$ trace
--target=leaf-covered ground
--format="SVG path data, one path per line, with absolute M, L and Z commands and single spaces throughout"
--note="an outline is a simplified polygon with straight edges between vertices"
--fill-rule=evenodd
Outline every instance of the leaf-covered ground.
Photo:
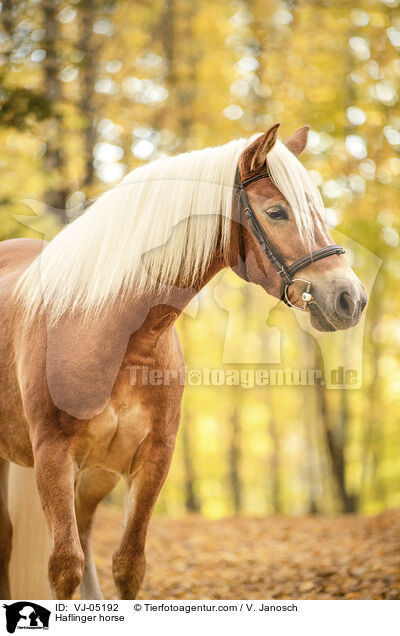
M 179 520 L 159 518 L 152 519 L 147 542 L 147 573 L 138 598 L 147 599 L 400 599 L 400 511 L 390 511 L 375 517 L 350 516 L 333 518 L 319 517 L 302 517 L 232 518 L 211 522 L 197 515 Z M 121 528 L 121 512 L 114 507 L 104 506 L 99 509 L 94 536 L 94 545 L 104 598 L 116 598 L 111 573 L 111 556 L 118 542 Z

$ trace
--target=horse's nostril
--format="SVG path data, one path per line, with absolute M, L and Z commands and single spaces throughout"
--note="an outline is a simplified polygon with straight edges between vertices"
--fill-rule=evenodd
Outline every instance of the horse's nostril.
M 354 302 L 351 296 L 348 292 L 343 292 L 339 294 L 337 301 L 337 310 L 340 315 L 345 318 L 349 318 L 353 316 L 355 308 Z

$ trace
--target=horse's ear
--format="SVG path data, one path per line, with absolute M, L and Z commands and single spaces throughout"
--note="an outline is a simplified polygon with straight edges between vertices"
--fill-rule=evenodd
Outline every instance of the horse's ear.
M 273 147 L 276 141 L 278 129 L 281 124 L 277 123 L 268 129 L 265 133 L 261 135 L 249 146 L 244 151 L 240 159 L 240 169 L 242 177 L 248 173 L 260 170 L 265 166 L 267 154 Z
M 297 157 L 304 149 L 307 143 L 310 126 L 306 125 L 297 130 L 291 137 L 287 139 L 284 143 L 289 150 Z

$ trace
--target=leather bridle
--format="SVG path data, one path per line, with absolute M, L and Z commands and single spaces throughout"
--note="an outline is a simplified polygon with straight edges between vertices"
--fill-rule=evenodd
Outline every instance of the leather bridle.
M 243 231 L 242 215 L 244 215 L 250 230 L 259 243 L 264 252 L 282 280 L 281 298 L 287 305 L 300 310 L 305 311 L 309 302 L 313 299 L 311 291 L 311 281 L 300 278 L 293 278 L 296 273 L 315 262 L 333 255 L 345 254 L 344 248 L 336 244 L 327 246 L 309 253 L 300 258 L 290 265 L 286 265 L 283 259 L 272 244 L 266 234 L 250 204 L 245 188 L 251 183 L 264 178 L 271 178 L 271 174 L 267 171 L 261 174 L 251 176 L 242 181 L 239 170 L 237 168 L 235 179 L 235 189 L 238 193 L 239 250 L 243 278 L 248 282 Z M 289 288 L 296 280 L 305 283 L 305 288 L 302 294 L 303 307 L 299 307 L 291 302 L 288 295 Z

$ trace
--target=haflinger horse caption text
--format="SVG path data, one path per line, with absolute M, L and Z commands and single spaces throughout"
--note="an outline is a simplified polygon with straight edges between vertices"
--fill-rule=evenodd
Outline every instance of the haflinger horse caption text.
M 153 634 L 166 630 L 176 636 L 187 635 L 188 628 L 194 634 L 204 635 L 204 629 L 215 635 L 223 629 L 235 634 L 250 628 L 261 634 L 281 634 L 320 635 L 322 629 L 325 635 L 336 634 L 338 629 L 345 629 L 347 634 L 354 626 L 365 635 L 376 636 L 377 631 L 397 625 L 400 608 L 400 601 L 385 601 L 279 600 L 207 600 L 185 601 L 178 600 L 102 601 L 26 601 L 7 602 L 3 606 L 1 633 L 18 634 L 18 630 L 42 630 L 53 634 L 88 633 L 92 634 L 111 633 L 126 635 L 138 634 L 148 630 Z

